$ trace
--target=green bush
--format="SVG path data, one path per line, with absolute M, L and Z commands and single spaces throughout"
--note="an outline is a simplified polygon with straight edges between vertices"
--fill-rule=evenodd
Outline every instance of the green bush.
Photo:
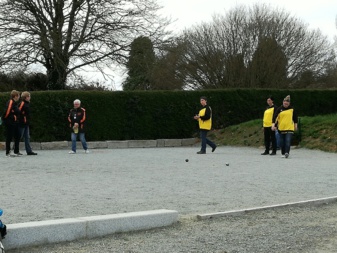
M 291 103 L 297 110 L 300 116 L 310 116 L 334 113 L 337 107 L 336 90 L 272 90 L 250 89 L 233 89 L 227 90 L 177 91 L 132 91 L 128 92 L 120 91 L 113 92 L 109 91 L 40 91 L 32 92 L 31 107 L 32 114 L 31 133 L 31 141 L 57 141 L 70 140 L 70 131 L 67 120 L 68 112 L 73 106 L 73 100 L 79 98 L 82 102 L 82 106 L 87 110 L 87 132 L 86 136 L 88 141 L 143 139 L 184 138 L 194 137 L 198 130 L 197 122 L 192 117 L 200 110 L 199 96 L 207 96 L 213 113 L 213 128 L 218 129 L 255 119 L 261 119 L 266 105 L 266 99 L 271 93 L 274 97 L 276 105 L 281 105 L 284 97 L 289 94 L 291 95 Z M 9 92 L 0 93 L 1 113 L 3 113 L 5 104 L 9 97 Z M 0 126 L 0 139 L 4 141 L 3 126 Z

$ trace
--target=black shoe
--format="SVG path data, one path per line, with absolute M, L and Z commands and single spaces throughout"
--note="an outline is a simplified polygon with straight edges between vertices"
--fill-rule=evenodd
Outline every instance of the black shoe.
M 206 154 L 206 152 L 204 151 L 198 151 L 197 154 Z
M 218 146 L 216 146 L 212 148 L 212 152 L 214 152 L 217 147 Z
M 32 151 L 32 152 L 27 153 L 27 155 L 37 155 L 37 153 L 36 153 Z
M 269 154 L 271 155 L 276 155 L 276 152 L 272 152 L 272 153 Z
M 260 154 L 262 155 L 269 155 L 269 152 L 264 151 L 266 152 L 262 153 Z

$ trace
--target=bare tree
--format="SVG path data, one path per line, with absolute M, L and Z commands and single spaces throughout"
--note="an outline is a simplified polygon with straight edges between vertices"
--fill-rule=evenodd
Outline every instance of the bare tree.
M 181 67 L 188 88 L 196 89 L 205 88 L 242 87 L 260 86 L 255 81 L 264 80 L 262 86 L 268 87 L 295 87 L 297 81 L 301 76 L 303 72 L 310 71 L 317 76 L 321 75 L 324 71 L 324 63 L 335 58 L 332 51 L 332 46 L 328 39 L 318 30 L 309 30 L 308 25 L 281 9 L 273 9 L 269 6 L 264 4 L 255 4 L 251 8 L 239 6 L 227 12 L 225 16 L 215 15 L 212 22 L 208 24 L 204 23 L 196 26 L 183 32 L 180 43 L 186 45 L 185 51 L 180 60 Z M 261 65 L 262 61 L 265 68 L 270 68 L 269 75 L 262 78 Z M 255 63 L 251 65 L 255 56 Z M 273 82 L 277 79 L 281 79 L 277 82 Z M 274 71 L 275 75 L 271 76 Z
M 175 47 L 169 48 L 162 49 L 157 57 L 156 61 L 151 78 L 152 82 L 152 90 L 181 90 L 183 86 L 183 79 L 179 73 L 178 69 L 179 65 L 178 62 L 181 54 L 179 48 Z
M 153 0 L 52 0 L 0 0 L 0 52 L 1 66 L 3 70 L 16 68 L 18 65 L 27 66 L 34 63 L 38 63 L 45 67 L 47 72 L 49 89 L 64 89 L 66 84 L 67 76 L 85 66 L 93 67 L 104 73 L 104 69 L 112 64 L 124 64 L 130 45 L 134 38 L 141 35 L 150 37 L 155 45 L 166 32 L 165 28 L 170 21 L 157 15 L 160 6 Z

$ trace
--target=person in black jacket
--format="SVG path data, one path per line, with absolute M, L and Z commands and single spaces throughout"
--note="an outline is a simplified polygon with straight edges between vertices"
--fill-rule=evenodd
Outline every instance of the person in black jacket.
M 20 97 L 20 93 L 16 90 L 12 90 L 11 95 L 10 93 L 11 98 L 6 104 L 5 111 L 2 117 L 5 126 L 6 144 L 6 155 L 7 157 L 14 156 L 20 156 L 22 155 L 19 151 L 20 132 L 19 127 L 19 123 L 20 111 L 17 105 L 17 103 Z M 10 144 L 14 137 L 14 154 L 11 153 L 11 149 Z
M 71 136 L 72 144 L 72 150 L 68 153 L 71 154 L 76 154 L 76 143 L 77 137 L 79 134 L 79 138 L 82 144 L 85 153 L 89 153 L 85 137 L 85 129 L 86 115 L 86 111 L 85 109 L 81 107 L 81 102 L 79 99 L 75 99 L 73 103 L 74 104 L 74 108 L 70 110 L 68 117 L 69 125 L 72 130 Z
M 24 138 L 25 142 L 25 148 L 27 155 L 37 155 L 37 153 L 33 152 L 30 143 L 30 104 L 31 96 L 29 92 L 25 91 L 26 92 L 22 92 L 21 97 L 22 101 L 19 105 L 19 109 L 21 113 L 20 120 L 19 119 L 20 130 L 20 134 L 21 138 Z

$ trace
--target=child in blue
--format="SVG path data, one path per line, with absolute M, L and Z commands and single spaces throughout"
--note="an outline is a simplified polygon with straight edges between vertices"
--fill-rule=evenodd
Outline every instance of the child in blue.
M 4 237 L 5 239 L 6 231 L 6 226 L 0 219 L 0 232 L 2 240 Z M 0 216 L 2 216 L 3 212 L 2 208 L 1 210 L 0 208 Z

